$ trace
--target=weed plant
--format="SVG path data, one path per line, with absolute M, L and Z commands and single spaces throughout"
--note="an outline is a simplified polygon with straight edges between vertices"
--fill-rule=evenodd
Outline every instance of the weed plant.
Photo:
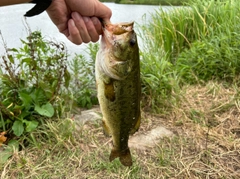
M 142 91 L 142 107 L 146 109 L 149 109 L 154 112 L 160 113 L 165 112 L 167 107 L 168 108 L 177 102 L 177 95 L 173 95 L 178 91 L 177 86 L 178 88 L 178 81 L 177 77 L 174 73 L 174 68 L 173 64 L 168 61 L 166 56 L 164 56 L 161 51 L 157 53 L 143 53 L 142 55 L 143 59 L 141 61 L 141 69 Z M 160 59 L 159 54 L 163 55 L 162 56 Z
M 44 117 L 52 117 L 56 114 L 58 106 L 58 97 L 61 93 L 62 89 L 68 86 L 70 78 L 67 68 L 66 63 L 67 56 L 65 46 L 59 43 L 55 43 L 51 41 L 45 41 L 42 37 L 40 32 L 37 31 L 30 34 L 26 40 L 22 40 L 22 47 L 19 49 L 14 48 L 9 50 L 5 45 L 6 54 L 0 57 L 2 61 L 0 65 L 1 69 L 0 78 L 0 116 L 1 120 L 0 131 L 6 131 L 10 134 L 14 133 L 17 137 L 27 132 L 30 132 L 35 129 Z
M 95 76 L 95 61 L 97 52 L 99 48 L 99 44 L 89 44 L 87 51 L 89 56 L 79 55 L 76 54 L 75 56 L 68 64 L 70 70 L 71 76 L 71 80 L 69 90 L 72 93 L 73 99 L 78 106 L 84 108 L 90 108 L 94 105 L 98 104 L 96 87 Z
M 22 40 L 22 47 L 18 49 L 8 49 L 5 44 L 6 54 L 2 56 L 2 62 L 0 66 L 0 114 L 1 122 L 0 131 L 6 131 L 17 136 L 27 133 L 32 132 L 40 123 L 44 122 L 44 118 L 60 117 L 68 117 L 68 113 L 73 111 L 76 103 L 78 107 L 89 108 L 98 103 L 96 91 L 94 66 L 97 50 L 98 52 L 98 44 L 90 44 L 88 47 L 88 56 L 76 55 L 71 61 L 67 61 L 68 55 L 64 44 L 54 42 L 45 40 L 41 35 L 41 32 L 36 31 L 31 33 L 26 40 Z

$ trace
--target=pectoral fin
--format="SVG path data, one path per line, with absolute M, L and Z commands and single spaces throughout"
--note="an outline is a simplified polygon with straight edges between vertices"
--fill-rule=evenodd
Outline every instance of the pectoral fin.
M 108 83 L 104 83 L 104 94 L 106 98 L 112 102 L 115 100 L 115 94 L 113 82 L 112 80 L 111 82 L 107 84 Z

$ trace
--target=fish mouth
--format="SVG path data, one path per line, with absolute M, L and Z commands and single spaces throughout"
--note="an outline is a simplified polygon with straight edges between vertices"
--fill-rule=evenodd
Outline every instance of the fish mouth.
M 127 34 L 131 34 L 134 33 L 134 28 L 133 30 L 134 22 L 126 22 L 115 24 L 113 24 L 110 22 L 101 21 L 103 30 L 102 39 L 103 43 L 106 44 L 102 47 L 104 48 L 109 49 L 113 47 L 119 48 L 119 42 L 117 41 L 122 41 L 121 39 L 126 37 L 127 39 L 129 35 Z M 135 44 L 135 41 L 132 40 L 131 43 L 134 44 Z M 118 59 L 118 61 L 126 61 L 124 60 Z
M 133 31 L 133 28 L 134 22 L 130 22 L 122 23 L 115 25 L 117 24 L 106 23 L 102 22 L 103 28 L 105 32 L 106 30 L 110 33 L 114 35 L 119 35 L 129 32 Z
M 102 25 L 103 31 L 103 35 L 107 32 L 113 35 L 119 35 L 124 34 L 124 33 L 133 31 L 134 21 L 130 22 L 124 22 L 116 24 L 112 24 L 111 22 L 107 22 L 101 19 L 100 20 Z
M 103 31 L 101 42 L 101 52 L 104 52 L 108 54 L 106 59 L 101 62 L 101 64 L 99 60 L 99 66 L 101 67 L 101 71 L 111 78 L 117 80 L 122 80 L 126 78 L 128 76 L 132 69 L 132 64 L 131 59 L 126 57 L 125 53 L 127 54 L 131 53 L 131 45 L 132 47 L 135 43 L 136 45 L 136 39 L 132 38 L 135 33 L 134 32 L 133 28 L 134 22 L 130 22 L 114 24 L 102 21 L 102 25 Z

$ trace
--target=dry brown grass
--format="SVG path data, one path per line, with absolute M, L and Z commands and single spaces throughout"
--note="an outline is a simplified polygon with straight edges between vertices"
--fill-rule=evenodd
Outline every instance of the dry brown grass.
M 220 84 L 211 82 L 204 86 L 189 86 L 185 88 L 185 94 L 180 105 L 173 110 L 170 116 L 166 116 L 165 125 L 175 132 L 176 136 L 174 139 L 165 139 L 160 148 L 167 148 L 175 154 L 169 159 L 172 166 L 167 169 L 172 168 L 170 178 L 240 178 L 240 124 L 239 91 L 233 88 L 227 88 Z
M 157 126 L 162 125 L 175 133 L 174 137 L 162 139 L 152 150 L 142 151 L 131 150 L 135 164 L 129 168 L 122 166 L 118 160 L 114 160 L 111 164 L 108 160 L 111 147 L 111 139 L 104 136 L 102 132 L 100 121 L 89 122 L 75 131 L 69 124 L 69 120 L 64 120 L 60 124 L 55 122 L 49 122 L 44 132 L 40 130 L 33 134 L 38 142 L 33 144 L 19 152 L 16 151 L 11 159 L 1 169 L 1 179 L 16 178 L 56 178 L 77 179 L 87 178 L 96 179 L 102 178 L 109 179 L 124 178 L 140 179 L 157 178 L 196 179 L 208 179 L 231 178 L 235 179 L 240 178 L 240 106 L 239 89 L 232 87 L 225 87 L 220 84 L 211 82 L 204 86 L 188 86 L 183 89 L 182 99 L 179 106 L 176 106 L 166 114 L 162 115 L 154 115 L 147 112 L 143 113 L 143 121 L 140 129 L 137 134 L 141 134 Z M 68 127 L 65 126 L 67 121 Z

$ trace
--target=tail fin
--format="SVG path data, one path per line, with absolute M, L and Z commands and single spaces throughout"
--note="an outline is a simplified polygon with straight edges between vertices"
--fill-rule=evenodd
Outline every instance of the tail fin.
M 113 148 L 111 152 L 109 160 L 110 160 L 110 162 L 114 160 L 114 159 L 119 157 L 121 163 L 125 166 L 132 166 L 132 159 L 131 154 L 129 148 L 126 149 L 122 151 L 117 150 Z

